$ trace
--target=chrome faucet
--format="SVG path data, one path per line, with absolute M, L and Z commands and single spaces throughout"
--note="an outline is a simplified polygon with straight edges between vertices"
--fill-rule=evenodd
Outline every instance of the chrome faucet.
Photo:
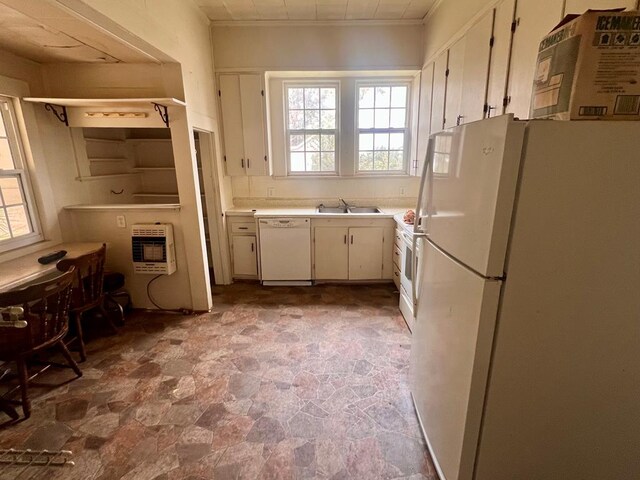
M 349 207 L 348 203 L 344 200 L 345 199 L 339 198 L 339 202 L 341 202 L 344 206 L 345 208 L 349 208 Z

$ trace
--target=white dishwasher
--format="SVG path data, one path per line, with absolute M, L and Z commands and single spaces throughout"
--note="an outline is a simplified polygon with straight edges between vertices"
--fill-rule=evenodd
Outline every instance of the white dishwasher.
M 311 285 L 311 231 L 309 218 L 266 218 L 259 220 L 259 232 L 261 277 L 263 285 Z

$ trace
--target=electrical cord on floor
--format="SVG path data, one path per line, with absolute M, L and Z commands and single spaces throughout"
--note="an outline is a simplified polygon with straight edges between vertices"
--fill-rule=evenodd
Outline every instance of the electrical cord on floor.
M 169 309 L 161 307 L 153 298 L 151 294 L 150 288 L 152 283 L 159 278 L 163 276 L 163 274 L 159 274 L 152 278 L 148 283 L 146 289 L 148 298 L 151 303 L 159 310 L 163 312 L 180 314 L 187 315 L 193 313 L 193 311 L 188 309 L 183 308 Z

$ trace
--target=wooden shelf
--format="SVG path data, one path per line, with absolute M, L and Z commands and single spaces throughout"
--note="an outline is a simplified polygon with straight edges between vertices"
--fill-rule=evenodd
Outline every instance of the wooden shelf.
M 125 140 L 121 139 L 107 139 L 91 137 L 84 137 L 85 141 L 94 142 L 106 143 L 123 144 L 125 143 Z
M 96 157 L 94 158 L 89 158 L 87 159 L 91 162 L 123 162 L 129 160 L 125 157 L 121 157 L 123 158 L 117 157 Z
M 77 181 L 94 181 L 108 179 L 116 178 L 133 176 L 138 174 L 140 172 L 133 172 L 131 173 L 120 173 L 116 174 L 96 175 L 79 177 L 75 177 Z
M 175 167 L 135 167 L 133 170 L 142 172 L 147 171 L 175 171 Z
M 135 197 L 179 197 L 179 193 L 165 193 L 145 192 L 139 192 L 131 194 Z

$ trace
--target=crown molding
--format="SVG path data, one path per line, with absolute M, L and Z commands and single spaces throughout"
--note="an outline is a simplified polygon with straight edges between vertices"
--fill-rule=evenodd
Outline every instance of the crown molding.
M 344 27 L 349 26 L 410 26 L 423 25 L 423 19 L 407 19 L 391 20 L 374 19 L 370 20 L 259 20 L 237 21 L 210 21 L 211 28 L 220 27 L 258 27 L 262 26 L 267 27 L 292 27 L 303 26 L 307 27 L 314 26 L 340 26 Z

